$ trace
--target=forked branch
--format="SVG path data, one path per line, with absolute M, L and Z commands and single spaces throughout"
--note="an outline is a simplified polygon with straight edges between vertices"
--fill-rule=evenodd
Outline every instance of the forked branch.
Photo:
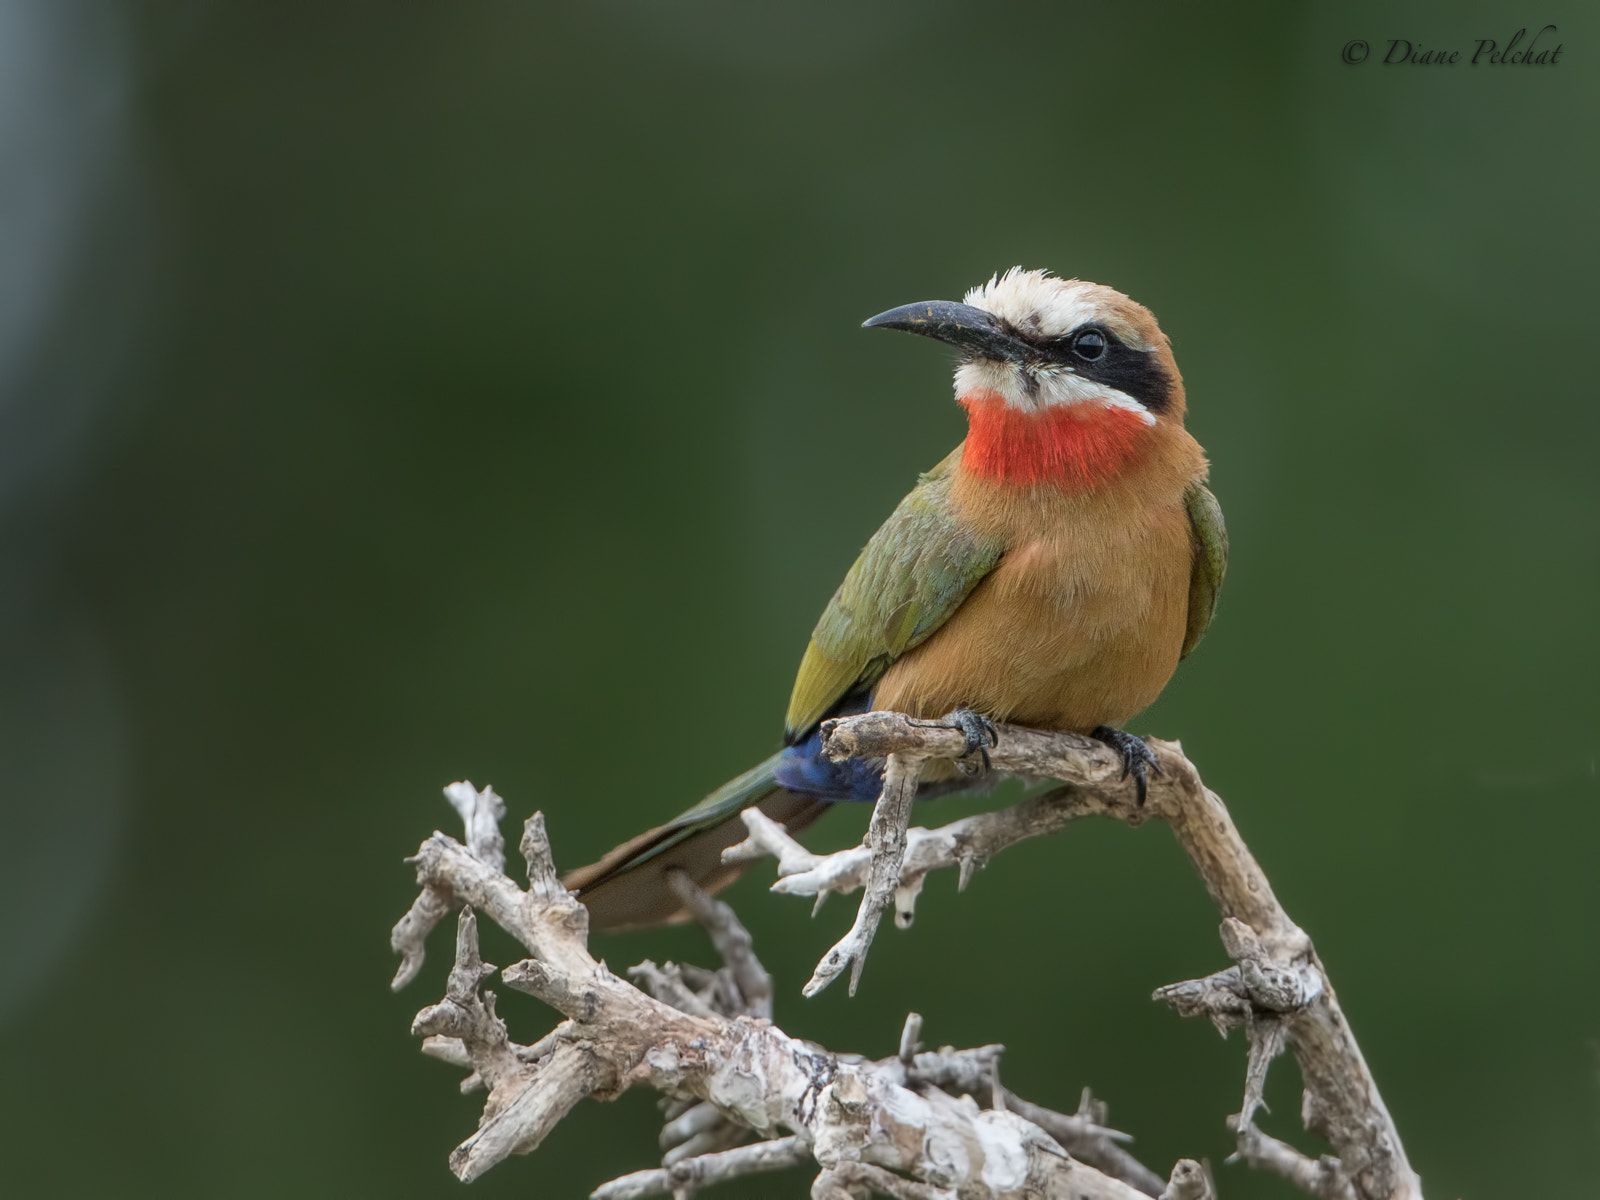
M 731 909 L 679 879 L 685 902 L 707 928 L 725 961 L 717 972 L 671 964 L 643 964 L 633 972 L 655 995 L 613 974 L 588 953 L 586 911 L 557 881 L 541 816 L 534 815 L 521 840 L 531 886 L 523 889 L 505 875 L 490 841 L 476 834 L 470 847 L 436 832 L 411 860 L 434 912 L 459 908 L 455 957 L 443 1000 L 422 1010 L 412 1025 L 429 1054 L 471 1072 L 463 1088 L 488 1090 L 480 1127 L 450 1155 L 450 1167 L 463 1181 L 476 1178 L 512 1154 L 529 1153 L 584 1098 L 609 1099 L 639 1084 L 660 1091 L 670 1104 L 664 1166 L 615 1180 L 596 1191 L 598 1197 L 682 1196 L 721 1180 L 809 1163 L 818 1169 L 813 1196 L 856 1196 L 869 1187 L 888 1195 L 1063 1200 L 1139 1200 L 1171 1189 L 1129 1155 L 1095 1110 L 1066 1115 L 1018 1101 L 997 1084 L 1000 1047 L 926 1052 L 916 1043 L 921 1018 L 909 1020 L 898 1056 L 876 1062 L 836 1054 L 786 1035 L 766 1018 L 772 984 Z M 515 1043 L 484 984 L 497 970 L 481 961 L 476 923 L 487 917 L 519 941 L 531 956 L 498 972 L 503 984 L 542 999 L 564 1019 L 532 1045 Z M 414 907 L 395 929 L 394 943 L 407 965 L 398 987 L 420 970 L 426 933 Z M 1188 1178 L 1199 1167 L 1185 1159 L 1173 1178 Z
M 1184 1015 L 1205 1015 L 1222 1030 L 1242 1025 L 1250 1045 L 1243 1105 L 1231 1122 L 1237 1132 L 1237 1155 L 1329 1200 L 1421 1200 L 1421 1186 L 1310 938 L 1286 914 L 1218 796 L 1206 788 L 1178 743 L 1147 739 L 1160 767 L 1141 806 L 1117 756 L 1097 740 L 1003 725 L 990 755 L 993 770 L 1062 781 L 1062 786 L 1007 809 L 968 817 L 938 829 L 901 830 L 886 848 L 903 848 L 895 858 L 875 845 L 876 818 L 865 846 L 820 856 L 811 854 L 756 809 L 743 814 L 750 836 L 724 853 L 729 862 L 771 856 L 778 860 L 779 878 L 772 890 L 818 898 L 867 886 L 869 896 L 894 895 L 898 924 L 909 925 L 926 874 L 948 866 L 958 869 L 961 888 L 1000 851 L 1022 840 L 1055 832 L 1082 815 L 1108 816 L 1135 826 L 1157 819 L 1171 827 L 1222 915 L 1222 944 L 1235 965 L 1215 975 L 1162 988 L 1154 994 Z M 868 757 L 917 762 L 962 756 L 967 744 L 957 721 L 924 722 L 895 713 L 874 712 L 825 723 L 822 749 L 832 758 Z M 1333 1145 L 1336 1156 L 1313 1160 L 1254 1127 L 1269 1062 L 1286 1047 L 1295 1055 L 1305 1087 L 1305 1125 Z M 881 910 L 864 901 L 856 924 L 875 923 Z M 846 941 L 865 950 L 871 935 L 854 927 Z
M 447 790 L 468 828 L 466 845 L 436 832 L 413 858 L 422 892 L 391 937 L 402 962 L 396 988 L 417 977 L 428 932 L 453 910 L 459 910 L 456 955 L 442 1002 L 424 1009 L 413 1024 L 426 1052 L 470 1072 L 461 1087 L 488 1091 L 480 1128 L 451 1154 L 451 1169 L 468 1181 L 514 1153 L 528 1153 L 578 1102 L 648 1085 L 664 1096 L 663 1163 L 603 1185 L 596 1197 L 683 1196 L 722 1180 L 804 1164 L 817 1168 L 812 1197 L 1017 1198 L 1216 1200 L 1208 1170 L 1184 1159 L 1165 1181 L 1133 1158 L 1088 1095 L 1076 1114 L 1052 1112 L 1014 1096 L 998 1082 L 999 1047 L 923 1051 L 914 1014 L 896 1057 L 871 1063 L 792 1038 L 770 1023 L 772 983 L 732 910 L 680 879 L 674 884 L 724 960 L 719 970 L 646 962 L 629 972 L 643 988 L 613 975 L 587 949 L 587 912 L 558 882 L 542 817 L 529 819 L 520 843 L 530 885 L 522 889 L 504 873 L 500 798 L 460 783 Z M 1214 975 L 1165 987 L 1155 994 L 1183 1015 L 1204 1015 L 1222 1030 L 1242 1026 L 1250 1048 L 1241 1111 L 1230 1119 L 1239 1158 L 1325 1200 L 1421 1200 L 1422 1190 L 1310 939 L 1289 919 L 1228 815 L 1176 743 L 1150 741 L 1161 768 L 1141 806 L 1110 749 L 1079 736 L 1004 727 L 990 757 L 996 771 L 1061 780 L 1062 786 L 1005 810 L 973 816 L 936 830 L 906 828 L 922 764 L 963 754 L 967 740 L 955 723 L 919 722 L 891 713 L 872 713 L 828 723 L 823 742 L 830 755 L 885 758 L 887 782 L 863 847 L 815 856 L 754 808 L 743 815 L 750 834 L 728 859 L 777 858 L 779 892 L 816 896 L 865 889 L 853 929 L 819 965 L 808 994 L 849 969 L 854 986 L 885 908 L 907 925 L 926 874 L 954 866 L 962 885 L 1006 847 L 1092 814 L 1138 825 L 1155 818 L 1172 828 L 1222 914 L 1222 943 L 1232 965 Z M 531 955 L 499 973 L 504 984 L 544 1000 L 564 1019 L 531 1045 L 513 1042 L 484 983 L 496 972 L 479 959 L 476 921 L 492 919 Z M 1295 1055 L 1305 1088 L 1305 1125 L 1330 1143 L 1335 1154 L 1312 1158 L 1255 1126 L 1268 1065 L 1285 1048 Z

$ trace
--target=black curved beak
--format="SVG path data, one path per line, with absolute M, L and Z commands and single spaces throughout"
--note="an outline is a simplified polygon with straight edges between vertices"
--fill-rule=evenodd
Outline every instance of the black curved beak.
M 930 301 L 910 304 L 881 313 L 863 322 L 863 328 L 885 328 L 901 330 L 931 337 L 958 347 L 975 357 L 1020 363 L 1037 356 L 1038 351 L 1012 332 L 1000 319 L 985 311 L 965 304 L 941 301 Z

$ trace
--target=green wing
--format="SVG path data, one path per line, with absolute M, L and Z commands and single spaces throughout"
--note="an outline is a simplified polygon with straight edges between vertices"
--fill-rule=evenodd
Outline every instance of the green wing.
M 844 695 L 871 687 L 894 660 L 919 644 L 943 624 L 999 559 L 1003 548 L 999 540 L 985 537 L 960 520 L 950 501 L 951 485 L 960 454 L 959 448 L 923 477 L 866 545 L 820 618 L 799 668 L 786 719 L 786 740 L 801 739 Z
M 1201 640 L 1211 621 L 1227 566 L 1228 542 L 1222 511 L 1214 495 L 1201 483 L 1193 482 L 1185 492 L 1185 503 L 1193 536 L 1194 554 L 1190 584 L 1187 624 L 1182 656 L 1187 657 Z
M 820 619 L 799 670 L 787 722 L 790 742 L 805 734 L 846 694 L 872 686 L 891 662 L 926 639 L 946 620 L 1001 557 L 1001 543 L 980 536 L 958 519 L 948 498 L 959 449 L 923 477 L 865 547 Z M 681 915 L 681 902 L 668 886 L 667 871 L 682 870 L 711 891 L 730 880 L 739 869 L 721 864 L 719 851 L 746 836 L 737 814 L 754 803 L 793 832 L 810 822 L 826 804 L 812 796 L 787 791 L 777 784 L 775 773 L 781 753 L 737 777 L 676 818 L 615 848 L 598 862 L 567 874 L 564 883 L 581 894 L 597 927 L 650 924 Z

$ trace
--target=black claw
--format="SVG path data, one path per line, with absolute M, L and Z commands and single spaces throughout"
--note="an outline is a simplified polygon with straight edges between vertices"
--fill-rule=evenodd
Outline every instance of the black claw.
M 990 769 L 989 747 L 998 745 L 998 732 L 992 721 L 968 707 L 963 705 L 949 715 L 966 737 L 966 755 L 980 754 L 984 770 Z
M 1131 773 L 1135 781 L 1138 804 L 1142 807 L 1146 801 L 1148 788 L 1147 769 L 1152 770 L 1158 775 L 1162 773 L 1158 760 L 1143 740 L 1137 736 L 1106 726 L 1099 726 L 1092 732 L 1092 737 L 1106 744 L 1120 755 L 1123 765 L 1121 778 L 1126 779 Z

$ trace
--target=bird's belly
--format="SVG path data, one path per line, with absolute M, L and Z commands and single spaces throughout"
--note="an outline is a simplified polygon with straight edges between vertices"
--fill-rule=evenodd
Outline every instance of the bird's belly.
M 1186 526 L 1177 530 L 1150 529 L 1089 554 L 1080 545 L 1058 550 L 1041 541 L 1010 554 L 931 638 L 890 666 L 872 701 L 878 707 L 932 718 L 965 703 L 992 718 L 1042 728 L 1089 732 L 1099 725 L 1118 726 L 1154 701 L 1176 668 L 1185 631 L 1191 550 Z

